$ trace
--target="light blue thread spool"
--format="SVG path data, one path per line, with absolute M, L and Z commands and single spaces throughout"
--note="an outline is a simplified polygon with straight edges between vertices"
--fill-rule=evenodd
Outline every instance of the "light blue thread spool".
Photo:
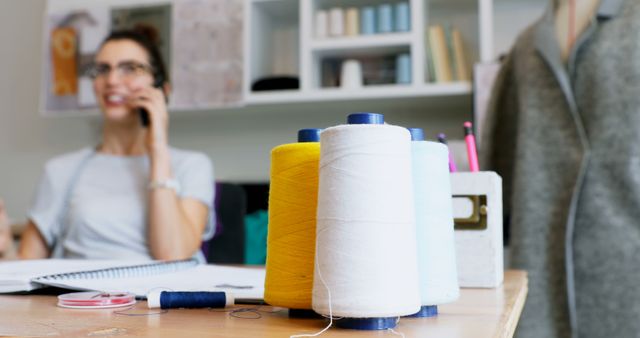
M 396 67 L 395 71 L 396 77 L 396 83 L 401 84 L 410 84 L 412 80 L 411 77 L 411 58 L 409 53 L 403 53 L 396 56 Z
M 429 317 L 436 316 L 438 312 L 437 305 L 454 301 L 459 295 L 455 257 L 451 195 L 449 180 L 448 159 L 448 148 L 443 144 L 424 140 L 420 129 L 409 127 L 412 137 L 414 196 L 414 202 L 416 206 L 416 231 L 421 299 L 421 307 L 418 312 L 408 317 Z
M 376 33 L 376 17 L 375 8 L 371 6 L 366 6 L 361 9 L 360 14 L 360 31 L 362 35 L 370 35 Z
M 395 28 L 394 26 L 396 32 L 405 32 L 410 31 L 411 27 L 410 26 L 410 7 L 408 2 L 402 2 L 394 5 L 394 18 Z
M 392 6 L 389 4 L 382 4 L 377 6 L 377 33 L 389 33 L 393 31 L 393 15 Z

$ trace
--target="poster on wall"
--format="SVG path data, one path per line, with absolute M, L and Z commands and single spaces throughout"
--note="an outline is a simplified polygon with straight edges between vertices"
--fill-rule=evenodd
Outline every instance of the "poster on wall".
M 44 103 L 43 111 L 55 114 L 56 112 L 77 110 L 81 107 L 79 99 L 82 87 L 87 84 L 83 80 L 82 70 L 86 65 L 87 59 L 81 47 L 82 41 L 80 33 L 85 26 L 92 26 L 97 23 L 88 11 L 77 10 L 79 11 L 70 11 L 64 14 L 56 14 L 47 16 L 46 28 L 44 39 L 44 71 L 42 85 L 42 99 Z
M 129 29 L 144 30 L 158 46 L 168 68 L 172 90 L 169 102 L 170 111 L 183 110 L 206 109 L 240 105 L 242 101 L 242 67 L 243 63 L 242 36 L 242 0 L 178 0 L 159 2 L 144 0 L 133 1 L 117 0 L 76 1 L 50 0 L 45 21 L 41 113 L 46 116 L 85 115 L 96 114 L 97 104 L 93 92 L 93 81 L 86 74 L 103 39 L 112 31 Z

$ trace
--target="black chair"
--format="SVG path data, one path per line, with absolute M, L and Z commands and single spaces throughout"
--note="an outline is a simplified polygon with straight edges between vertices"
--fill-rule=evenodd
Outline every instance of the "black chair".
M 213 238 L 207 242 L 203 242 L 202 250 L 209 263 L 232 264 L 243 264 L 245 261 L 245 232 L 244 221 L 247 205 L 247 199 L 245 191 L 239 184 L 216 182 L 216 195 L 214 203 L 216 214 L 216 232 Z

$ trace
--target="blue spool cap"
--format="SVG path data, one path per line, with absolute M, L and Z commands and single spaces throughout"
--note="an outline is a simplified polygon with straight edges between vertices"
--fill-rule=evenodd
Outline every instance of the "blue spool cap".
M 348 116 L 348 124 L 384 124 L 384 115 L 376 113 L 355 113 Z
M 385 330 L 394 328 L 397 324 L 398 317 L 383 317 L 379 318 L 345 318 L 336 321 L 336 326 L 347 329 L 364 330 Z
M 323 129 L 314 128 L 311 128 L 307 129 L 302 129 L 298 131 L 298 141 L 299 143 L 304 142 L 319 142 L 320 140 L 320 134 L 322 130 Z
M 411 315 L 407 317 L 417 318 L 421 318 L 432 317 L 437 316 L 438 312 L 438 308 L 437 305 L 432 305 L 428 306 L 422 306 L 420 310 L 416 313 L 412 315 Z
M 425 140 L 424 133 L 422 128 L 407 128 L 409 131 L 411 135 L 411 140 L 414 141 L 423 141 Z

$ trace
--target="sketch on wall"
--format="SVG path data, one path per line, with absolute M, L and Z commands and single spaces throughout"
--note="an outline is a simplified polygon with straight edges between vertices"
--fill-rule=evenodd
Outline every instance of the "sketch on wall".
M 174 0 L 169 2 L 104 0 L 76 2 L 63 10 L 58 5 L 55 12 L 48 9 L 45 22 L 42 93 L 41 98 L 41 113 L 46 116 L 79 115 L 95 113 L 97 107 L 91 79 L 85 75 L 85 71 L 93 60 L 102 40 L 113 30 L 132 29 L 143 29 L 151 33 L 159 47 L 169 69 L 172 91 L 169 103 L 171 110 L 207 109 L 242 104 L 242 36 L 242 0 Z
M 195 108 L 220 107 L 241 104 L 242 96 L 243 61 L 243 47 L 242 0 L 184 0 L 174 2 L 174 25 L 173 34 L 174 44 L 172 66 L 172 73 L 174 90 L 171 99 L 176 108 Z

